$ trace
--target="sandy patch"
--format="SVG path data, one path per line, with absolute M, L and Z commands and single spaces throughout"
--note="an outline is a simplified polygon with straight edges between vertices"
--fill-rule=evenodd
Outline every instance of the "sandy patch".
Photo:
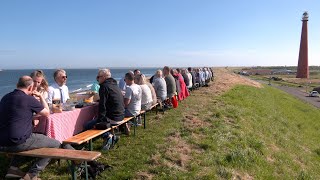
M 199 119 L 198 117 L 191 115 L 185 115 L 185 116 L 182 121 L 183 121 L 185 127 L 188 127 L 186 128 L 191 129 L 203 127 L 210 126 L 210 123 L 204 121 Z
M 215 79 L 213 83 L 211 83 L 209 88 L 202 88 L 200 89 L 204 89 L 205 92 L 210 93 L 216 94 L 218 95 L 227 91 L 237 85 L 245 85 L 252 86 L 257 88 L 261 88 L 263 87 L 260 83 L 234 73 L 227 70 L 228 69 L 220 68 L 216 68 L 218 69 L 214 69 L 215 75 Z
M 246 173 L 233 172 L 232 174 L 233 174 L 231 179 L 234 180 L 253 180 L 254 178 L 248 174 Z
M 154 179 L 153 178 L 153 176 L 155 176 L 147 172 L 138 172 L 136 176 L 138 176 L 134 179 L 148 180 Z

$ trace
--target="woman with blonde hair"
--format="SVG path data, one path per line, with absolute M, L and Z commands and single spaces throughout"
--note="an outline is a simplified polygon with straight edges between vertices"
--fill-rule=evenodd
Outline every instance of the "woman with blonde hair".
M 44 98 L 47 102 L 48 98 L 48 86 L 49 88 L 48 84 L 47 80 L 46 80 L 44 72 L 41 70 L 37 70 L 33 71 L 30 75 L 31 79 L 32 78 L 34 82 L 33 90 L 36 91 L 40 92 L 40 93 Z
M 156 100 L 156 95 L 154 90 L 153 88 L 153 92 L 147 84 L 146 80 L 145 75 L 141 74 L 136 74 L 134 78 L 134 82 L 140 86 L 142 90 L 141 108 L 142 110 L 146 110 L 150 109 L 153 104 L 153 97 L 154 95 Z M 150 86 L 152 86 L 151 83 Z

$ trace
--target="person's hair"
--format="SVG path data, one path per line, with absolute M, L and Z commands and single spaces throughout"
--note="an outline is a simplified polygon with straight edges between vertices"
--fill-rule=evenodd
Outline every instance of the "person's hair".
M 41 87 L 46 91 L 48 91 L 48 86 L 49 86 L 44 73 L 42 70 L 37 70 L 33 71 L 30 75 L 31 78 L 38 77 L 39 77 L 43 78 L 41 83 L 40 86 Z
M 33 85 L 33 79 L 29 76 L 23 76 L 21 77 L 20 77 L 17 84 L 17 88 L 27 88 L 31 85 Z
M 141 71 L 139 69 L 135 69 L 134 72 L 135 75 L 138 71 Z
M 54 81 L 60 72 L 66 74 L 66 71 L 62 69 L 57 69 L 54 73 L 53 75 L 54 79 Z
M 170 74 L 173 75 L 174 75 L 174 69 L 170 69 Z
M 133 78 L 135 78 L 135 83 L 139 85 L 147 84 L 146 83 L 146 78 L 144 74 L 141 74 L 137 75 Z
M 180 68 L 177 68 L 176 70 L 179 74 L 181 72 Z
M 190 67 L 188 67 L 188 71 L 192 71 L 192 68 Z
M 131 73 L 129 72 L 125 74 L 125 78 L 129 80 L 129 81 L 133 81 L 134 79 L 134 74 Z
M 98 73 L 103 75 L 107 78 L 111 78 L 111 73 L 109 69 L 99 69 Z
M 160 69 L 156 71 L 156 75 L 157 77 L 161 77 L 163 73 L 162 74 L 162 69 L 161 71 Z
M 170 67 L 166 66 L 164 66 L 163 70 L 168 70 L 166 71 L 170 72 Z

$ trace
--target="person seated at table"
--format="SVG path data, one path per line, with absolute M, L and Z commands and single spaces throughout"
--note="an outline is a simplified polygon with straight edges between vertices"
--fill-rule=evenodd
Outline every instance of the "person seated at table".
M 48 102 L 51 103 L 53 99 L 60 99 L 61 104 L 62 103 L 66 103 L 68 99 L 70 99 L 69 95 L 69 91 L 67 86 L 66 85 L 67 78 L 66 71 L 62 69 L 57 69 L 54 73 L 54 81 L 55 81 L 49 88 L 48 98 Z
M 30 76 L 33 80 L 34 84 L 33 89 L 33 91 L 38 91 L 44 98 L 48 103 L 48 90 L 49 88 L 47 80 L 46 80 L 44 72 L 41 70 L 34 70 L 30 75 Z M 38 100 L 40 100 L 39 98 Z
M 151 91 L 152 97 L 152 105 L 155 105 L 157 102 L 157 98 L 155 90 L 153 86 L 147 79 L 144 75 L 143 78 L 142 76 L 143 80 L 147 86 L 148 86 Z
M 125 75 L 125 79 L 127 86 L 124 98 L 125 110 L 125 117 L 131 117 L 139 115 L 141 110 L 141 104 L 142 94 L 142 90 L 140 86 L 134 83 L 134 74 L 132 73 L 126 73 Z M 126 122 L 125 129 L 125 134 L 129 135 L 130 129 L 130 128 Z M 142 119 L 138 118 L 138 125 L 141 125 L 141 120 Z
M 157 70 L 153 81 L 153 85 L 156 92 L 157 98 L 161 100 L 162 101 L 166 100 L 167 96 L 167 91 L 166 82 L 164 78 L 162 76 L 162 72 L 161 70 Z
M 170 67 L 166 66 L 163 69 L 163 74 L 165 78 L 167 90 L 167 97 L 170 99 L 175 95 L 176 91 L 176 85 L 174 77 L 171 75 L 170 71 Z
M 90 87 L 92 94 L 93 92 L 94 98 L 93 96 L 93 101 L 96 102 L 100 99 L 99 96 L 99 91 L 100 87 L 99 82 L 99 78 L 97 75 L 96 80 L 92 85 L 91 88 Z
M 30 75 L 31 78 L 33 79 L 34 85 L 32 90 L 35 91 L 37 91 L 43 96 L 47 103 L 48 101 L 48 83 L 46 79 L 43 71 L 41 70 L 34 70 Z M 33 124 L 34 126 L 38 125 L 39 121 L 39 116 L 34 116 L 33 119 Z M 34 97 L 39 101 L 41 100 L 37 97 Z
M 61 144 L 56 140 L 48 137 L 42 134 L 38 134 L 32 133 L 32 122 L 33 114 L 35 113 L 42 116 L 48 116 L 50 113 L 48 105 L 42 95 L 37 91 L 33 91 L 34 86 L 33 79 L 29 76 L 21 76 L 17 84 L 17 87 L 14 91 L 7 94 L 1 99 L 0 104 L 0 151 L 7 152 L 18 152 L 40 148 L 48 147 L 51 148 L 59 148 Z M 50 160 L 49 158 L 38 159 L 31 167 L 27 173 L 22 172 L 19 168 L 23 159 L 21 156 L 13 156 L 11 160 L 6 178 L 38 179 L 37 176 L 48 164 Z M 40 102 L 35 98 L 33 96 L 39 98 Z
M 145 81 L 145 75 L 143 74 L 136 74 L 134 78 L 134 82 L 139 85 L 142 91 L 141 105 L 141 109 L 144 110 L 149 110 L 151 107 L 153 103 L 152 94 L 151 90 L 148 86 Z
M 134 74 L 130 73 L 126 73 L 125 76 L 125 81 L 127 85 L 127 86 L 124 98 L 125 112 L 125 117 L 130 117 L 138 115 L 140 112 L 141 108 L 142 90 L 140 86 L 134 83 Z
M 191 73 L 191 77 L 192 83 L 191 81 L 192 85 L 192 89 L 194 89 L 196 85 L 196 78 L 195 73 L 192 69 L 191 67 L 187 67 L 189 68 L 187 69 L 189 73 L 190 75 Z
M 99 111 L 98 118 L 91 121 L 90 121 L 84 125 L 84 130 L 92 129 L 97 123 L 102 122 L 111 122 L 111 124 L 117 123 L 112 121 L 122 121 L 124 118 L 124 112 L 125 112 L 123 96 L 120 89 L 117 84 L 117 81 L 111 77 L 111 73 L 109 69 L 100 69 L 97 76 L 99 83 L 100 87 L 99 92 L 100 101 L 99 99 Z M 112 134 L 108 132 L 102 135 L 102 136 L 104 140 L 103 145 L 103 150 L 108 150 L 107 146 L 108 138 L 112 138 Z

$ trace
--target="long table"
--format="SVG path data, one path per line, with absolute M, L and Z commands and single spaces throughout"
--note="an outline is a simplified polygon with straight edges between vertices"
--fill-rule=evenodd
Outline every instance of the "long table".
M 42 116 L 39 123 L 35 128 L 34 126 L 33 132 L 43 134 L 47 136 L 55 139 L 61 142 L 64 140 L 69 138 L 76 134 L 80 133 L 83 129 L 83 125 L 97 116 L 98 112 L 98 105 L 91 105 L 81 108 L 76 108 L 75 110 L 69 111 L 64 111 L 61 113 L 57 113 L 51 114 L 47 117 Z

